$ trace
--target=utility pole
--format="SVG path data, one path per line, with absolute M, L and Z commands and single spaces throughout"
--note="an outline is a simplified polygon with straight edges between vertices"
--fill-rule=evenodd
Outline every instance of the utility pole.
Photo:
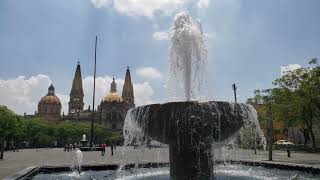
M 257 154 L 257 136 L 258 132 L 256 131 L 254 139 L 255 139 L 254 144 L 254 153 Z
M 93 133 L 94 129 L 94 120 L 95 116 L 94 115 L 95 111 L 94 113 L 95 101 L 95 87 L 96 71 L 96 58 L 97 42 L 97 37 L 96 35 L 95 42 L 95 48 L 94 63 L 94 78 L 93 93 L 93 98 L 92 113 L 91 129 L 90 136 L 90 147 L 93 147 L 93 143 L 94 131 Z
M 270 115 L 269 120 L 269 161 L 272 161 L 272 156 L 273 140 L 273 119 L 271 104 L 267 105 L 269 106 L 269 111 Z
M 237 103 L 237 97 L 236 93 L 237 87 L 235 83 L 233 85 L 232 83 L 232 88 L 234 92 L 235 103 Z

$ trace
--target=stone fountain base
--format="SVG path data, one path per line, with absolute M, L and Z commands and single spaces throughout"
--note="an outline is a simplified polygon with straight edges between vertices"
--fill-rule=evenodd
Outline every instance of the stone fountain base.
M 170 152 L 170 177 L 173 179 L 211 179 L 213 176 L 213 170 L 212 149 L 213 143 L 223 141 L 234 134 L 243 126 L 244 122 L 254 110 L 251 106 L 244 104 L 234 104 L 227 102 L 214 102 L 216 101 L 204 102 L 189 101 L 187 102 L 173 102 L 162 104 L 155 104 L 138 107 L 131 109 L 127 115 L 124 130 L 126 138 L 136 141 L 143 143 L 149 137 L 163 143 L 169 144 Z

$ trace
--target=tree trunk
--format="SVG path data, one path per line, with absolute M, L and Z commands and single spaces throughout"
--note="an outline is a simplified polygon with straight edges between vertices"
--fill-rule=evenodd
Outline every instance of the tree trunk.
M 312 105 L 310 101 L 309 106 L 310 113 L 309 111 L 310 117 L 310 119 L 306 121 L 308 122 L 306 123 L 308 128 L 308 130 L 311 136 L 312 146 L 312 147 L 315 151 L 316 147 L 316 143 L 314 134 L 313 129 L 313 123 L 314 113 L 312 109 Z
M 4 138 L 0 138 L 1 148 L 0 159 L 3 159 L 4 151 L 4 145 L 5 141 Z
M 314 133 L 312 128 L 310 128 L 309 130 L 311 137 L 312 143 L 312 147 L 315 151 L 316 147 L 316 142 Z
M 291 129 L 292 129 L 293 143 L 296 144 L 296 140 L 294 131 L 294 127 L 292 125 Z

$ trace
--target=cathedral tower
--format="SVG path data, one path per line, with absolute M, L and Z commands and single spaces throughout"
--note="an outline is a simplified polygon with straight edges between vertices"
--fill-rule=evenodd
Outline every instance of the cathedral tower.
M 130 71 L 128 66 L 126 73 L 125 80 L 123 87 L 122 96 L 123 101 L 127 104 L 129 108 L 135 107 L 134 100 L 134 95 L 133 86 L 131 80 Z
M 72 115 L 81 112 L 79 111 L 83 111 L 84 104 L 83 99 L 84 95 L 83 91 L 82 82 L 81 71 L 80 64 L 78 61 L 78 63 L 74 77 L 72 87 L 70 94 L 70 100 L 68 104 L 69 104 L 69 112 L 68 110 L 69 115 Z

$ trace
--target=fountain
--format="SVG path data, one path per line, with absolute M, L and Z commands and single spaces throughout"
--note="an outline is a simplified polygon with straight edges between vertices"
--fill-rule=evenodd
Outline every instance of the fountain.
M 232 104 L 225 102 L 204 102 L 189 101 L 185 102 L 173 102 L 162 104 L 155 104 L 138 107 L 130 110 L 127 115 L 124 128 L 126 141 L 129 145 L 132 139 L 143 144 L 148 137 L 163 143 L 169 144 L 170 172 L 171 179 L 210 179 L 213 175 L 212 146 L 214 142 L 223 141 L 237 132 L 243 125 L 245 121 L 250 120 L 253 108 L 244 104 Z
M 189 101 L 195 98 L 194 88 L 201 87 L 203 73 L 203 69 L 206 64 L 206 59 L 207 49 L 205 43 L 205 37 L 200 24 L 194 22 L 189 14 L 184 12 L 177 15 L 171 32 L 170 60 L 171 64 L 171 80 L 183 83 L 175 86 L 171 89 L 178 89 L 179 93 L 183 88 L 185 102 L 172 102 L 161 104 L 155 104 L 138 107 L 131 109 L 127 114 L 124 127 L 125 143 L 130 144 L 133 139 L 142 143 L 149 137 L 153 139 L 169 145 L 170 175 L 171 179 L 211 179 L 213 176 L 213 143 L 223 141 L 235 134 L 246 122 L 257 122 L 252 115 L 255 111 L 251 106 L 244 104 L 234 104 L 227 102 L 217 102 L 213 101 L 205 102 Z
M 197 102 L 197 93 L 204 81 L 203 76 L 206 65 L 207 48 L 205 42 L 205 36 L 199 21 L 194 22 L 188 13 L 181 13 L 176 16 L 171 33 L 170 60 L 170 77 L 169 84 L 171 89 L 179 93 L 173 94 L 173 99 L 180 98 L 179 92 L 184 92 L 182 98 L 186 101 L 171 102 L 160 104 L 151 104 L 130 109 L 127 113 L 123 130 L 123 134 L 125 138 L 125 145 L 136 144 L 147 144 L 152 139 L 169 145 L 169 164 L 170 176 L 166 163 L 125 164 L 115 165 L 82 165 L 82 152 L 78 149 L 75 154 L 75 162 L 78 168 L 78 172 L 86 171 L 76 176 L 70 172 L 70 167 L 39 167 L 21 175 L 22 179 L 69 179 L 73 177 L 80 179 L 148 179 L 206 180 L 214 178 L 219 179 L 267 179 L 277 177 L 282 180 L 290 177 L 297 179 L 299 173 L 299 178 L 311 178 L 315 176 L 303 174 L 304 172 L 319 173 L 319 169 L 311 167 L 281 164 L 273 164 L 254 162 L 241 162 L 247 165 L 222 165 L 215 162 L 213 150 L 216 145 L 235 135 L 242 127 L 255 126 L 263 144 L 265 141 L 257 119 L 257 113 L 252 106 L 241 103 L 234 103 L 215 101 Z M 84 146 L 87 142 L 85 135 L 80 143 Z M 279 169 L 271 169 L 255 166 L 277 167 Z M 288 169 L 301 171 L 303 172 L 289 171 Z M 218 170 L 214 171 L 215 166 Z
M 88 142 L 86 138 L 86 136 L 87 135 L 83 134 L 82 139 L 80 142 L 81 147 L 85 147 L 88 146 Z

